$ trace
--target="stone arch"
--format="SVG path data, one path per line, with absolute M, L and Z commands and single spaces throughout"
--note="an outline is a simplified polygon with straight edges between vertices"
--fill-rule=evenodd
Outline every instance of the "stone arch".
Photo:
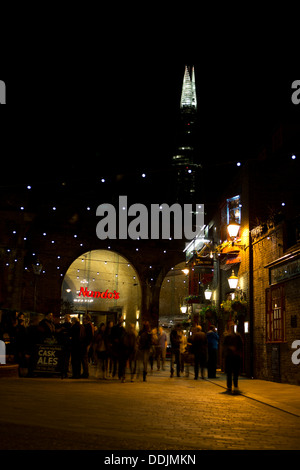
M 173 319 L 182 315 L 180 308 L 183 304 L 183 299 L 188 296 L 189 289 L 189 285 L 188 276 L 181 271 L 186 267 L 186 262 L 182 261 L 170 269 L 165 276 L 161 285 L 160 291 L 159 302 L 159 308 L 160 320 L 167 318 Z
M 104 320 L 111 311 L 117 314 L 122 314 L 126 322 L 135 324 L 140 317 L 141 305 L 141 284 L 138 272 L 129 260 L 119 253 L 113 250 L 101 249 L 95 249 L 82 254 L 73 261 L 69 266 L 64 276 L 61 289 L 61 297 L 64 303 L 69 305 L 71 309 L 74 313 L 90 313 L 98 323 Z

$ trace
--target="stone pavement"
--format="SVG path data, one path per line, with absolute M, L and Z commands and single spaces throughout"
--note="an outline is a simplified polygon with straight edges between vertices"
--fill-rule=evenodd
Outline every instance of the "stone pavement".
M 12 378 L 0 380 L 0 449 L 54 450 L 67 449 L 98 450 L 186 450 L 190 451 L 205 450 L 300 450 L 300 388 L 296 386 L 241 378 L 239 382 L 242 395 L 229 395 L 226 391 L 225 375 L 219 374 L 219 379 L 195 381 L 193 376 L 169 378 L 169 370 L 149 373 L 145 384 L 140 378 L 132 384 L 129 380 L 122 384 L 118 379 L 101 380 L 94 378 L 92 367 L 90 378 L 77 380 L 53 378 Z

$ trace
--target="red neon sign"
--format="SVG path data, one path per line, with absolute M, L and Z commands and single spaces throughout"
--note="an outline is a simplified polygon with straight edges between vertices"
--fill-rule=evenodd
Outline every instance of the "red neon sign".
M 105 292 L 95 291 L 89 291 L 86 286 L 86 288 L 81 287 L 78 295 L 81 296 L 82 293 L 83 297 L 90 297 L 106 299 L 119 299 L 120 294 L 114 290 L 114 292 L 108 292 L 108 288 Z

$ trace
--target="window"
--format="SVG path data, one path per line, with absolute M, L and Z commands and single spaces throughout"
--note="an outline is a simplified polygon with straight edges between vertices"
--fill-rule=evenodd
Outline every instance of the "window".
M 238 223 L 239 224 L 241 224 L 241 211 L 240 196 L 235 196 L 235 197 L 228 199 L 227 200 L 227 225 L 231 222 L 229 221 L 234 221 Z
M 283 342 L 285 341 L 285 316 L 284 293 L 284 285 L 272 287 L 266 290 L 266 341 L 270 343 Z

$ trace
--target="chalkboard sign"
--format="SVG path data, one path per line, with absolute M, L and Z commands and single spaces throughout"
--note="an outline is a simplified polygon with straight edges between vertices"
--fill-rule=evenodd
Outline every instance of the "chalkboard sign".
M 61 374 L 63 365 L 63 347 L 58 343 L 56 339 L 52 338 L 46 338 L 43 344 L 37 344 L 36 347 L 35 356 L 34 373 L 47 374 Z

